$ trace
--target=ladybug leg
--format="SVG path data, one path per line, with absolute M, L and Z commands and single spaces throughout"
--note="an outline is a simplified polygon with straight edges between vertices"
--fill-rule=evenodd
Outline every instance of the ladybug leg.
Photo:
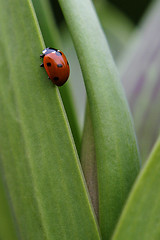
M 44 58 L 45 54 L 40 54 L 40 58 Z
M 43 62 L 40 66 L 40 67 L 44 67 L 44 63 Z
M 49 76 L 48 79 L 50 79 Z

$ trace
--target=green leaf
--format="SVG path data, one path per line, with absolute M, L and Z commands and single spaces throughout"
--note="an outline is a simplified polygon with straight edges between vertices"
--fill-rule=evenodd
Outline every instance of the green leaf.
M 56 25 L 55 21 L 51 7 L 49 3 L 49 0 L 43 1 L 45 0 L 32 0 L 33 4 L 39 23 L 44 40 L 47 47 L 52 47 L 56 48 L 61 49 L 63 50 L 60 36 L 57 25 Z M 59 91 L 60 91 L 61 96 L 70 125 L 71 129 L 74 139 L 78 153 L 79 153 L 80 149 L 80 133 L 79 120 L 76 115 L 76 110 L 74 105 L 73 94 L 70 87 L 70 79 L 69 79 L 66 84 L 61 87 Z M 67 56 L 68 58 L 68 53 Z M 71 71 L 72 73 L 72 68 Z
M 19 235 L 19 239 L 39 240 L 44 239 L 53 240 L 74 239 L 100 239 L 98 229 L 92 209 L 79 163 L 75 147 L 60 96 L 58 88 L 47 79 L 47 75 L 44 69 L 40 68 L 41 61 L 39 55 L 44 46 L 31 1 L 9 0 L 6 1 L 0 0 L 0 27 L 1 31 L 0 38 L 0 50 L 1 54 L 0 63 L 0 107 L 1 111 L 0 118 L 0 157 L 1 171 L 6 184 L 6 190 L 9 197 L 13 212 L 15 224 Z
M 13 220 L 11 214 L 9 205 L 7 201 L 5 190 L 3 185 L 5 184 L 2 182 L 1 175 L 0 177 L 0 239 L 3 240 L 17 240 L 17 238 L 13 223 Z
M 99 212 L 98 205 L 98 192 L 97 173 L 97 168 L 96 157 L 95 148 L 93 131 L 93 127 L 88 104 L 87 105 L 86 110 L 86 114 L 85 118 L 83 134 L 81 152 L 81 163 L 84 174 L 89 192 L 90 193 L 91 199 L 97 218 L 98 220 L 99 215 L 98 210 Z
M 44 0 L 46 1 L 41 0 L 37 1 L 38 0 L 32 0 L 33 5 L 40 27 L 43 37 L 45 43 L 47 47 L 51 47 L 58 48 L 58 50 L 61 46 L 61 39 L 59 33 L 58 27 L 56 24 L 54 16 L 50 5 L 49 0 Z
M 74 105 L 75 106 L 79 122 L 80 122 L 81 135 L 82 135 L 84 120 L 85 109 L 86 101 L 86 92 L 85 88 L 82 74 L 79 62 L 77 56 L 75 48 L 69 31 L 65 21 L 64 20 L 60 26 L 59 26 L 62 38 L 64 48 L 67 53 L 68 58 L 70 62 L 71 70 L 70 74 L 71 78 L 69 82 L 70 86 L 72 90 Z
M 103 239 L 108 239 L 111 235 L 118 219 L 122 208 L 132 185 L 136 177 L 139 170 L 139 158 L 135 136 L 130 114 L 128 107 L 122 88 L 116 68 L 109 50 L 108 45 L 90 0 L 59 0 L 62 9 L 67 23 L 70 30 L 77 53 L 81 66 L 88 96 L 89 105 L 91 112 L 95 142 L 97 166 L 98 170 L 99 204 L 99 220 Z
M 136 182 L 127 202 L 113 237 L 113 240 L 122 240 L 127 239 L 132 240 L 149 240 L 151 239 L 158 240 L 160 235 L 160 220 L 159 216 L 160 208 L 160 194 L 159 190 L 160 180 L 160 138 L 159 138 L 146 164 L 140 174 Z

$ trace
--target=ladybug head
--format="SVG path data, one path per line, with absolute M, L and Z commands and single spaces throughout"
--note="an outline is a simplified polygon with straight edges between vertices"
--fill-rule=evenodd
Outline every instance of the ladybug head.
M 49 47 L 47 48 L 46 48 L 42 51 L 43 55 L 49 54 L 49 53 L 53 52 L 57 52 L 59 50 L 54 48 Z

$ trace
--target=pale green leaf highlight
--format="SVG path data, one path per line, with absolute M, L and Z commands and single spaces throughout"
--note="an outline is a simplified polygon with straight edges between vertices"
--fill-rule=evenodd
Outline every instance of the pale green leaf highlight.
M 140 174 L 136 182 L 128 200 L 125 207 L 112 240 L 123 240 L 127 239 L 132 240 L 152 240 L 150 239 L 159 240 L 160 238 L 160 219 L 159 215 L 160 211 L 160 193 L 159 189 L 160 183 L 160 138 L 159 138 L 146 164 Z

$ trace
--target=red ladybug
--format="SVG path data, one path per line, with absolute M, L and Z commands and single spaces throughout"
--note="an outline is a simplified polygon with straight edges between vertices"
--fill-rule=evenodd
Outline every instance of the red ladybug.
M 52 82 L 58 86 L 62 86 L 67 80 L 69 76 L 70 71 L 69 64 L 63 52 L 54 48 L 53 48 L 50 47 L 43 50 L 41 56 L 40 54 L 40 58 L 43 58 L 43 62 L 40 66 L 45 68 L 46 71 L 48 75 L 48 78 L 51 79 Z

